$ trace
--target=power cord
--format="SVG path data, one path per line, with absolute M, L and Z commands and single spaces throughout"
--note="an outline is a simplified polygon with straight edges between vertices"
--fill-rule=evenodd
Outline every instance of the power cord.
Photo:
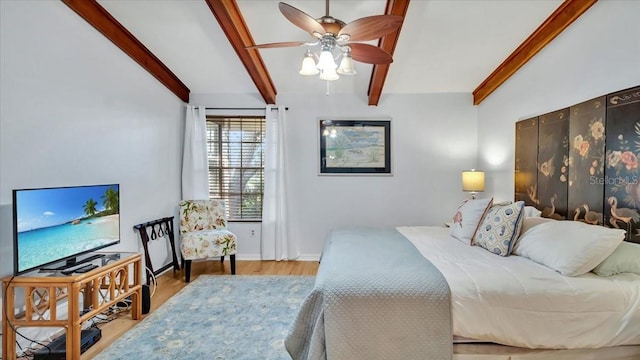
M 8 324 L 15 334 L 28 341 L 32 344 L 38 345 L 40 347 L 33 347 L 31 344 L 28 348 L 24 349 L 16 339 L 16 344 L 19 350 L 20 355 L 15 359 L 33 359 L 36 351 L 46 347 L 47 353 L 45 360 L 51 356 L 51 348 L 47 345 L 52 341 L 50 337 L 48 343 L 29 338 L 20 333 L 13 323 L 9 320 L 7 308 L 3 307 L 4 316 Z M 100 323 L 106 323 L 111 321 L 130 309 L 130 302 L 129 305 L 122 307 L 118 307 L 114 306 L 105 312 L 112 312 L 111 316 L 105 315 L 105 319 Z M 16 275 L 12 275 L 6 286 L 8 290 Z M 3 293 L 4 303 L 6 303 L 6 291 Z M 91 326 L 98 328 L 94 319 Z M 102 315 L 101 313 L 96 316 Z M 2 360 L 1 356 L 0 360 Z
M 39 345 L 48 349 L 48 354 L 51 354 L 51 349 L 48 345 L 27 337 L 18 332 L 17 328 L 13 325 L 9 319 L 8 315 L 7 308 L 3 306 L 3 310 L 6 322 L 11 328 L 14 333 L 19 336 L 28 341 Z M 9 288 L 15 277 L 15 275 L 12 275 L 5 288 L 5 290 Z M 23 359 L 25 350 L 23 350 L 19 343 L 16 340 L 16 344 L 22 353 L 23 354 L 19 357 Z M 3 303 L 6 304 L 7 302 L 7 296 L 6 291 L 3 294 Z
M 131 308 L 131 304 L 130 301 L 121 301 L 128 304 L 125 306 L 118 306 L 117 304 L 112 306 L 101 314 L 97 314 L 95 317 L 90 320 L 91 322 L 89 326 L 97 329 L 101 328 L 97 325 L 102 325 L 110 322 L 129 312 Z
M 153 284 L 146 284 L 149 285 L 151 288 L 150 297 L 151 299 L 154 295 L 157 287 L 157 279 L 155 275 L 152 270 L 148 267 L 145 267 L 151 279 L 151 283 Z
M 123 299 L 105 311 L 106 314 L 97 314 L 91 321 L 90 327 L 93 327 L 99 330 L 98 324 L 106 324 L 116 319 L 131 309 L 131 299 Z M 10 326 L 14 333 L 33 344 L 34 343 L 40 346 L 40 348 L 34 348 L 31 346 L 24 350 L 16 339 L 16 344 L 20 351 L 21 355 L 16 359 L 32 359 L 35 354 L 35 351 L 45 347 L 48 351 L 47 358 L 51 353 L 51 349 L 47 343 L 43 343 L 25 336 L 21 334 L 18 330 L 9 320 L 8 313 L 6 307 L 3 307 L 4 315 L 8 325 Z M 157 286 L 157 279 L 153 271 L 146 266 L 146 271 L 148 271 L 151 279 L 151 284 L 147 284 L 153 288 L 151 288 L 150 297 L 154 296 Z M 12 275 L 6 287 L 8 289 L 16 275 Z M 7 295 L 4 291 L 3 295 L 5 304 Z M 119 306 L 122 302 L 125 306 Z M 0 360 L 2 360 L 3 356 L 0 356 Z
M 129 312 L 130 308 L 130 302 L 127 306 L 118 306 L 114 305 L 107 309 L 102 313 L 98 314 L 87 322 L 89 328 L 100 329 L 99 325 L 105 324 L 110 322 Z M 43 347 L 31 347 L 24 349 L 22 347 L 17 341 L 16 343 L 20 350 L 21 355 L 16 358 L 20 360 L 32 360 L 35 355 L 36 351 L 40 350 Z M 52 354 L 50 348 L 48 353 L 46 358 Z M 35 342 L 39 345 L 41 343 Z M 0 360 L 2 360 L 1 356 Z

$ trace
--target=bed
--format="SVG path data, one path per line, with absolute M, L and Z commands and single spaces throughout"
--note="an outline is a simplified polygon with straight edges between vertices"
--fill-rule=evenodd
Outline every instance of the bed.
M 454 335 L 518 347 L 555 349 L 594 348 L 622 345 L 640 344 L 640 275 L 628 273 L 607 277 L 601 277 L 591 272 L 577 277 L 564 276 L 549 268 L 521 256 L 499 257 L 477 246 L 469 246 L 450 238 L 448 229 L 440 227 L 402 227 L 397 230 L 416 246 L 417 250 L 438 268 L 447 280 L 451 289 L 453 329 Z
M 391 275 L 394 267 L 407 255 L 395 256 L 395 248 L 389 253 L 388 248 L 376 248 L 374 244 L 365 239 L 380 231 L 392 237 L 396 243 L 410 243 L 412 252 L 419 253 L 443 275 L 450 290 L 451 330 L 442 329 L 442 335 L 450 342 L 485 342 L 489 344 L 456 344 L 449 355 L 434 357 L 421 355 L 413 350 L 402 353 L 402 349 L 392 357 L 367 354 L 366 357 L 331 353 L 332 344 L 327 340 L 335 330 L 325 324 L 323 285 L 317 286 L 301 309 L 285 344 L 293 359 L 362 359 L 366 358 L 429 359 L 549 359 L 640 359 L 640 275 L 628 273 L 602 277 L 590 272 L 577 276 L 565 276 L 550 268 L 522 256 L 498 256 L 478 246 L 470 246 L 451 237 L 449 228 L 441 226 L 420 226 L 382 230 L 364 229 L 333 232 L 325 245 L 317 277 L 335 277 L 337 273 L 327 270 L 336 266 L 332 259 L 337 256 L 348 263 L 340 269 L 341 276 L 362 273 L 361 258 L 350 263 L 348 256 L 330 251 L 333 246 L 361 231 L 360 239 L 362 251 L 351 253 L 352 258 L 363 254 Z M 370 280 L 350 284 L 354 288 L 363 289 L 380 287 Z M 373 330 L 380 332 L 377 342 L 391 331 L 395 333 L 394 324 Z M 416 315 L 399 314 L 409 321 Z M 360 341 L 357 336 L 340 334 Z M 312 345 L 302 351 L 301 344 Z M 376 252 L 385 253 L 383 257 L 375 256 Z M 371 343 L 370 334 L 366 333 L 367 342 Z M 357 349 L 358 343 L 347 344 Z M 352 333 L 362 333 L 358 330 L 351 329 Z M 390 263 L 385 263 L 382 258 L 389 259 Z

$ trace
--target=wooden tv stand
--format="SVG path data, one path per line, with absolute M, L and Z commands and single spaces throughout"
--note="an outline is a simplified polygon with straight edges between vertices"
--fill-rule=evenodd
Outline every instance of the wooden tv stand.
M 66 331 L 67 338 L 72 340 L 66 342 L 66 359 L 71 360 L 80 360 L 80 337 L 83 323 L 106 310 L 119 301 L 131 296 L 131 315 L 134 320 L 141 319 L 142 283 L 142 258 L 140 253 L 104 253 L 101 258 L 91 262 L 99 266 L 86 273 L 65 276 L 59 271 L 52 273 L 39 273 L 16 276 L 9 276 L 2 279 L 3 300 L 2 339 L 2 355 L 4 359 L 16 359 L 16 336 L 15 329 L 22 327 L 63 327 Z M 15 297 L 17 287 L 24 290 L 26 306 L 23 313 L 15 314 Z M 60 316 L 57 311 L 58 305 L 67 300 L 68 316 Z M 80 307 L 81 293 L 83 301 Z

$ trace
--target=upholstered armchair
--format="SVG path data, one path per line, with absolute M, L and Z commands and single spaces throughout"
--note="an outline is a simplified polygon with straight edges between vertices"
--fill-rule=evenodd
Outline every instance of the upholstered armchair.
M 221 200 L 185 200 L 180 202 L 180 237 L 181 241 L 180 248 L 185 268 L 185 281 L 190 283 L 191 264 L 192 260 L 215 258 L 220 257 L 223 264 L 225 256 L 230 255 L 231 274 L 235 274 L 236 235 L 226 229 L 227 221 L 225 213 L 225 203 Z

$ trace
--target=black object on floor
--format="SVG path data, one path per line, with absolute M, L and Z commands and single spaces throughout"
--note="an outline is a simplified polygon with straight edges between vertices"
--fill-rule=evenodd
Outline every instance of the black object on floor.
M 65 333 L 52 341 L 48 346 L 40 349 L 34 353 L 34 360 L 66 360 L 66 333 Z M 81 331 L 80 349 L 80 353 L 83 353 L 98 341 L 101 339 L 101 330 L 97 328 L 89 328 Z
M 151 305 L 150 290 L 149 285 L 142 285 L 142 306 L 141 313 L 144 314 L 148 314 L 150 310 Z

